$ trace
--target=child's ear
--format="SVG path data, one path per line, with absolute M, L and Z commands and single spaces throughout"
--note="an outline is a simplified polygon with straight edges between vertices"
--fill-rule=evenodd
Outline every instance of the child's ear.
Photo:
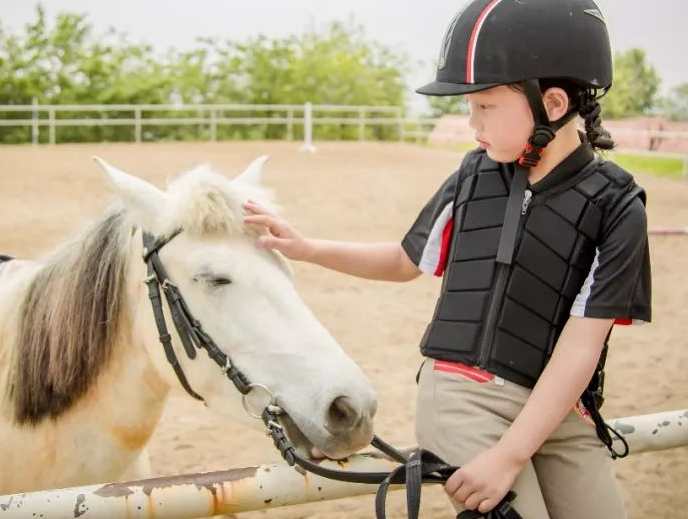
M 554 122 L 562 118 L 569 111 L 570 101 L 568 96 L 564 89 L 554 87 L 547 89 L 543 96 L 544 104 L 550 121 Z

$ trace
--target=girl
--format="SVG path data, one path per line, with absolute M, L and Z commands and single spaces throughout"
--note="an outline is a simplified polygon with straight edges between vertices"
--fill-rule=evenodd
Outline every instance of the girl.
M 255 204 L 247 203 L 246 223 L 266 225 L 272 234 L 261 239 L 264 246 L 276 249 L 292 259 L 306 261 L 352 275 L 376 280 L 409 281 L 423 272 L 443 277 L 442 291 L 420 347 L 426 359 L 419 373 L 416 431 L 420 447 L 434 452 L 449 463 L 461 466 L 444 486 L 458 507 L 488 513 L 513 488 L 517 495 L 513 505 L 525 519 L 614 519 L 627 517 L 610 458 L 625 454 L 623 441 L 614 442 L 599 413 L 607 342 L 613 325 L 650 321 L 650 271 L 644 193 L 624 169 L 595 157 L 593 149 L 610 149 L 614 143 L 601 126 L 598 98 L 612 86 L 611 50 L 604 17 L 592 0 L 472 0 L 452 21 L 441 49 L 437 81 L 418 90 L 425 95 L 466 95 L 471 109 L 470 124 L 481 147 L 470 153 L 424 208 L 401 243 L 359 244 L 309 239 Z M 578 133 L 579 115 L 585 120 L 585 133 Z

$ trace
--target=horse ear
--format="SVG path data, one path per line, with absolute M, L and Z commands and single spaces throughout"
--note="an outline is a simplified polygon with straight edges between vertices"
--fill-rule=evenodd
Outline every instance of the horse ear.
M 124 205 L 131 217 L 134 224 L 146 230 L 155 232 L 155 222 L 165 210 L 169 203 L 169 198 L 165 193 L 146 181 L 121 171 L 95 156 L 93 158 L 103 170 L 116 196 Z
M 263 167 L 268 159 L 268 155 L 263 155 L 254 160 L 241 174 L 234 179 L 234 181 L 248 184 L 259 185 L 262 179 Z

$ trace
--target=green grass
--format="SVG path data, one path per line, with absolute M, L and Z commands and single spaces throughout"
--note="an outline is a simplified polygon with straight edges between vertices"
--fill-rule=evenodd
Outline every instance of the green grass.
M 605 155 L 611 160 L 632 173 L 646 173 L 676 178 L 682 178 L 684 160 L 680 158 L 660 157 L 613 152 Z

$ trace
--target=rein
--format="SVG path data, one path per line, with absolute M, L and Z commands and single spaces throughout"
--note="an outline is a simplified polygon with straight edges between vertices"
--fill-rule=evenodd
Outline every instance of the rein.
M 160 341 L 164 349 L 166 357 L 186 392 L 194 398 L 203 401 L 203 397 L 192 389 L 175 354 L 163 311 L 161 288 L 168 305 L 173 323 L 187 356 L 193 360 L 201 348 L 214 361 L 242 395 L 243 406 L 249 415 L 263 421 L 271 438 L 285 461 L 291 466 L 297 465 L 307 471 L 325 478 L 347 482 L 379 485 L 376 497 L 376 519 L 386 519 L 386 499 L 389 486 L 395 484 L 406 484 L 408 519 L 418 519 L 421 494 L 421 485 L 425 483 L 443 484 L 459 467 L 447 464 L 433 453 L 423 450 L 416 451 L 408 457 L 375 435 L 370 444 L 401 465 L 390 472 L 357 472 L 328 469 L 298 455 L 278 421 L 278 416 L 287 414 L 278 404 L 270 389 L 262 384 L 254 384 L 234 365 L 230 357 L 223 352 L 203 329 L 201 323 L 193 317 L 177 286 L 170 279 L 159 257 L 159 250 L 182 232 L 179 228 L 169 236 L 157 239 L 149 233 L 143 233 L 143 259 L 147 266 L 147 276 L 144 280 L 147 286 Z M 460 513 L 456 519 L 522 519 L 511 504 L 516 495 L 510 491 L 494 510 L 485 514 L 468 510 Z M 252 410 L 247 400 L 248 395 L 256 389 L 265 392 L 270 400 L 260 414 Z

